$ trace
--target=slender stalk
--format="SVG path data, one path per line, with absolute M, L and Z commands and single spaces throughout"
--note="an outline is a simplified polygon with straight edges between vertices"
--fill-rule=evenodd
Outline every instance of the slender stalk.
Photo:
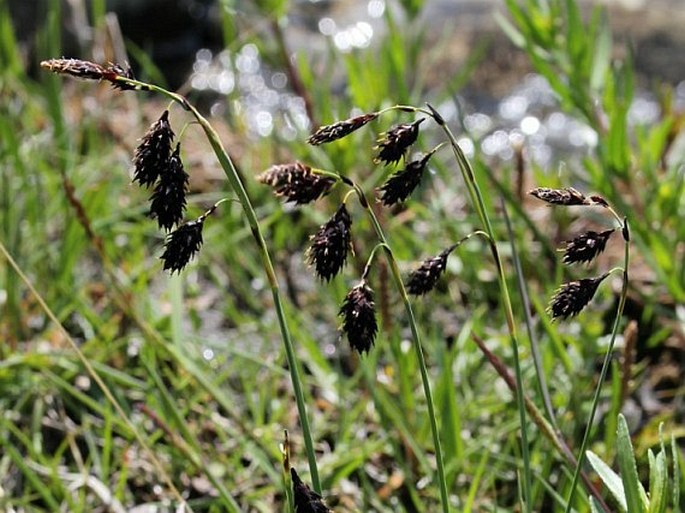
M 435 453 L 442 509 L 443 513 L 449 513 L 450 509 L 445 472 L 438 425 L 428 372 L 417 325 L 409 297 L 406 291 L 397 262 L 389 245 L 379 222 L 376 216 L 358 185 L 354 184 L 353 186 L 363 207 L 367 212 L 379 240 L 386 253 L 394 282 L 403 302 L 412 334 L 412 340 L 415 352 L 418 360 L 424 394 L 426 400 Z
M 255 212 L 248 194 L 231 158 L 223 146 L 218 135 L 206 118 L 182 96 L 155 85 L 120 77 L 119 80 L 144 89 L 154 91 L 164 95 L 180 104 L 183 108 L 191 113 L 202 128 L 223 170 L 241 205 L 259 250 L 262 264 L 267 276 L 273 299 L 288 363 L 308 460 L 313 489 L 318 493 L 322 493 L 312 436 L 307 415 L 305 400 L 296 355 L 288 327 L 279 285 L 267 246 L 265 241 Z
M 555 448 L 565 460 L 569 468 L 576 468 L 577 464 L 577 460 L 563 438 L 560 432 L 547 420 L 542 412 L 528 396 L 524 396 L 526 408 L 530 417 L 544 435 L 548 438 Z M 510 390 L 515 393 L 516 389 L 516 385 L 514 377 L 510 374 L 509 370 L 502 360 L 497 357 L 493 352 L 488 349 L 483 340 L 474 333 L 471 337 L 489 362 L 505 382 Z M 611 511 L 603 498 L 601 493 L 590 479 L 586 473 L 581 470 L 580 477 L 583 481 L 586 487 L 606 513 Z
M 599 396 L 609 368 L 616 339 L 618 334 L 620 322 L 625 306 L 629 281 L 629 277 L 628 272 L 630 257 L 629 231 L 627 221 L 623 219 L 622 226 L 622 230 L 625 244 L 624 255 L 623 280 L 621 293 L 613 325 L 609 346 L 605 355 L 598 382 L 594 393 L 592 405 L 589 417 L 587 422 L 578 456 L 578 463 L 574 473 L 568 498 L 565 513 L 570 513 L 572 506 L 572 501 L 584 459 L 599 401 Z
M 494 230 L 490 221 L 482 194 L 475 176 L 474 170 L 458 144 L 452 132 L 440 115 L 428 104 L 430 111 L 420 110 L 431 116 L 442 129 L 450 143 L 464 180 L 472 203 L 490 240 L 489 247 L 498 272 L 498 281 L 505 315 L 512 345 L 514 360 L 514 367 L 516 382 L 516 398 L 521 430 L 521 446 L 524 469 L 523 470 L 523 494 L 526 511 L 532 513 L 532 493 L 530 460 L 526 422 L 526 411 L 524 399 L 523 381 L 519 357 L 519 347 L 512 306 L 501 258 L 497 247 Z

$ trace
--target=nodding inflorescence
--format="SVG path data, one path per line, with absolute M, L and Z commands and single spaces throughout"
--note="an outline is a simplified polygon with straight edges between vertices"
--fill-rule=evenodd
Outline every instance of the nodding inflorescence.
M 161 170 L 158 180 L 151 198 L 150 215 L 158 220 L 159 227 L 169 232 L 174 225 L 180 224 L 183 219 L 186 206 L 186 195 L 188 188 L 189 176 L 185 171 L 180 155 L 180 143 L 178 143 L 165 168 Z
M 557 289 L 550 302 L 548 310 L 553 319 L 567 319 L 578 314 L 587 306 L 594 296 L 600 284 L 608 277 L 610 273 L 605 273 L 597 277 L 575 280 L 564 283 Z M 617 229 L 613 228 L 599 232 L 591 230 L 585 232 L 566 242 L 562 260 L 564 264 L 589 263 L 605 250 L 608 240 Z M 553 205 L 562 206 L 599 206 L 609 210 L 615 215 L 609 204 L 602 196 L 596 195 L 587 196 L 571 187 L 560 189 L 554 189 L 539 187 L 532 189 L 529 193 L 539 199 Z M 624 219 L 621 228 L 622 232 L 627 230 L 627 223 Z M 627 238 L 624 243 L 629 244 Z
M 277 196 L 285 197 L 287 202 L 291 202 L 300 205 L 312 202 L 328 194 L 337 180 L 330 177 L 319 175 L 313 172 L 311 167 L 298 162 L 274 165 L 256 177 L 260 183 L 271 186 Z
M 396 125 L 378 137 L 376 149 L 379 151 L 374 159 L 375 163 L 395 164 L 404 157 L 409 147 L 416 141 L 419 131 L 419 125 L 427 118 L 420 118 L 412 123 L 408 123 Z
M 88 61 L 77 59 L 52 59 L 40 62 L 41 67 L 56 74 L 65 74 L 86 80 L 109 81 L 114 89 L 127 90 L 136 88 L 137 87 L 121 79 L 134 80 L 134 75 L 130 66 L 125 66 L 110 63 L 109 65 L 105 66 Z
M 133 181 L 138 183 L 142 186 L 149 187 L 155 183 L 158 179 L 168 168 L 171 156 L 171 149 L 173 140 L 175 135 L 170 125 L 169 118 L 169 111 L 165 110 L 159 119 L 151 125 L 138 146 L 135 151 L 133 162 L 135 167 L 134 172 Z
M 576 205 L 586 205 L 590 204 L 590 199 L 572 187 L 557 189 L 541 187 L 537 187 L 528 192 L 537 198 L 550 204 L 557 205 L 571 206 Z
M 563 262 L 567 264 L 590 262 L 605 250 L 607 242 L 611 236 L 615 232 L 615 228 L 600 232 L 592 231 L 588 231 L 567 242 L 564 252 Z
M 165 242 L 165 249 L 160 258 L 164 261 L 163 270 L 169 270 L 173 274 L 174 271 L 180 272 L 189 262 L 195 254 L 200 249 L 203 242 L 202 232 L 204 219 L 198 219 L 198 220 L 187 222 L 168 235 Z
M 381 195 L 380 200 L 385 206 L 390 206 L 406 200 L 414 191 L 420 183 L 429 160 L 433 153 L 432 152 L 419 159 L 415 160 L 406 165 L 404 169 L 393 174 L 379 189 Z
M 449 254 L 454 250 L 455 245 L 442 251 L 439 255 L 426 259 L 416 270 L 412 271 L 408 277 L 406 284 L 407 290 L 410 294 L 417 295 L 423 295 L 431 291 L 436 285 L 439 279 L 446 269 L 447 261 Z
M 290 471 L 293 489 L 293 499 L 296 513 L 333 513 L 326 505 L 320 495 L 310 489 L 310 487 L 301 480 L 295 469 L 291 467 Z
M 355 182 L 345 176 L 314 169 L 299 162 L 273 165 L 256 177 L 258 181 L 271 187 L 276 195 L 298 205 L 312 202 L 328 194 L 337 182 L 356 191 L 362 208 L 371 209 L 365 196 Z M 330 281 L 342 271 L 352 248 L 351 228 L 352 220 L 344 201 L 335 214 L 310 237 L 310 246 L 306 253 L 307 263 L 313 267 L 315 275 L 323 281 Z M 348 292 L 339 310 L 339 315 L 342 319 L 341 331 L 348 339 L 352 348 L 360 353 L 368 352 L 374 344 L 378 330 L 373 292 L 366 279 L 369 268 L 367 264 L 362 280 Z M 379 201 L 387 207 L 406 200 L 418 187 L 425 172 L 429 159 L 437 151 L 437 147 L 423 157 L 408 163 L 405 168 L 389 177 L 378 189 Z M 378 136 L 374 163 L 394 164 L 404 158 L 410 147 L 417 140 L 420 125 L 427 118 L 420 118 L 410 123 L 397 124 Z M 307 142 L 315 146 L 342 139 L 376 119 L 382 112 L 371 112 L 320 127 L 309 136 Z M 404 107 L 396 107 L 399 111 L 413 112 L 417 110 Z M 432 280 L 433 275 L 422 270 L 425 279 Z M 437 279 L 442 271 L 433 266 Z
M 559 318 L 566 319 L 579 313 L 587 306 L 594 296 L 600 283 L 610 274 L 606 273 L 598 277 L 576 280 L 562 284 L 552 298 L 548 309 L 551 314 L 553 319 Z
M 335 141 L 343 138 L 374 120 L 378 117 L 379 112 L 373 112 L 364 114 L 331 124 L 319 127 L 315 132 L 310 135 L 306 142 L 315 146 Z
M 351 247 L 351 230 L 352 221 L 348 211 L 343 203 L 329 221 L 322 225 L 316 233 L 311 236 L 311 245 L 307 252 L 307 262 L 314 267 L 316 273 L 322 280 L 329 281 L 340 272 L 346 261 L 347 255 Z
M 359 353 L 368 352 L 374 344 L 378 329 L 375 310 L 374 296 L 373 291 L 368 285 L 365 278 L 348 292 L 338 314 L 343 318 L 342 331 L 347 337 L 351 347 Z

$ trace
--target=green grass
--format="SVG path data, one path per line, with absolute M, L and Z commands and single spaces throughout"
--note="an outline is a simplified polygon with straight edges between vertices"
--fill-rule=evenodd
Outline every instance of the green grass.
M 4 2 L 0 2 L 0 97 L 10 99 L 0 102 L 0 241 L 37 292 L 36 296 L 5 257 L 0 259 L 0 511 L 96 511 L 109 501 L 111 510 L 177 500 L 163 473 L 194 511 L 287 511 L 280 445 L 289 431 L 291 465 L 311 484 L 300 424 L 272 298 L 249 227 L 235 202 L 226 203 L 207 221 L 202 252 L 178 278 L 161 272 L 162 235 L 145 215 L 148 194 L 129 183 L 130 153 L 152 120 L 167 106 L 161 100 L 49 75 L 28 76 Z M 380 321 L 380 334 L 371 353 L 359 359 L 338 336 L 338 308 L 377 242 L 372 224 L 356 202 L 350 201 L 356 252 L 341 277 L 322 285 L 303 264 L 308 238 L 335 211 L 344 194 L 341 188 L 314 206 L 288 210 L 252 177 L 270 165 L 293 158 L 351 177 L 369 194 L 388 173 L 371 163 L 376 135 L 408 115 L 391 113 L 338 143 L 316 148 L 304 145 L 305 133 L 295 142 L 250 139 L 238 118 L 211 120 L 232 130 L 228 151 L 240 149 L 238 165 L 271 252 L 301 373 L 324 496 L 333 511 L 438 511 L 440 502 L 430 424 L 418 366 L 400 296 L 379 268 L 372 273 Z M 529 3 L 527 16 L 509 2 L 509 30 L 559 95 L 560 106 L 597 129 L 594 98 L 613 116 L 578 175 L 561 177 L 533 168 L 535 185 L 599 192 L 629 218 L 636 258 L 654 274 L 655 287 L 633 286 L 629 292 L 645 306 L 641 313 L 629 312 L 620 327 L 636 316 L 644 337 L 657 350 L 670 333 L 657 321 L 672 322 L 676 314 L 667 304 L 683 302 L 684 266 L 671 250 L 683 242 L 682 176 L 677 163 L 661 164 L 669 139 L 680 128 L 677 113 L 667 110 L 654 126 L 628 126 L 625 113 L 633 94 L 634 70 L 610 59 L 611 36 L 600 10 L 591 18 L 589 30 L 571 2 Z M 474 238 L 454 252 L 436 292 L 412 302 L 423 344 L 436 407 L 452 511 L 514 511 L 519 508 L 524 468 L 516 399 L 473 341 L 474 333 L 512 370 L 514 361 L 494 265 L 484 241 Z M 572 321 L 551 323 L 544 306 L 562 280 L 586 276 L 585 270 L 567 272 L 550 254 L 580 212 L 553 210 L 542 223 L 534 202 L 518 202 L 507 177 L 513 176 L 513 162 L 493 165 L 477 152 L 472 162 L 501 252 L 520 342 L 521 376 L 526 394 L 543 410 L 510 244 L 513 237 L 530 298 L 531 332 L 538 340 L 542 371 L 559 430 L 576 456 L 580 447 L 617 301 L 619 281 L 600 289 L 590 308 Z M 348 117 L 354 108 L 367 112 L 401 102 L 418 106 L 445 101 L 469 78 L 456 72 L 443 91 L 427 91 L 424 79 L 437 55 L 425 43 L 426 29 L 418 19 L 386 15 L 387 33 L 376 50 L 340 54 L 333 46 L 319 63 L 300 56 L 296 67 L 321 125 Z M 466 204 L 466 189 L 450 152 L 442 149 L 421 188 L 401 210 L 377 212 L 402 274 L 480 226 L 478 214 Z M 532 511 L 565 511 L 573 470 L 527 415 Z M 647 447 L 669 459 L 672 451 L 661 451 L 656 420 L 633 432 L 638 478 L 649 485 Z M 616 421 L 606 418 L 590 435 L 589 449 L 608 464 L 617 455 Z M 38 37 L 39 59 L 60 56 L 57 32 L 59 13 L 53 9 Z M 188 207 L 193 216 L 232 192 L 226 183 L 192 193 Z M 600 405 L 611 405 L 615 420 L 622 374 L 616 366 L 600 394 Z M 185 129 L 194 153 L 218 168 L 196 124 Z M 328 78 L 332 69 L 345 70 L 347 93 L 333 96 Z M 579 485 L 572 506 L 577 511 L 591 511 L 587 491 Z M 72 339 L 111 395 L 110 399 L 94 380 L 68 340 Z M 674 414 L 662 414 L 666 435 L 683 436 Z M 259 44 L 273 66 L 284 66 L 277 45 Z M 277 6 L 263 1 L 254 23 L 267 19 Z M 433 128 L 419 144 L 424 152 L 442 136 Z M 229 36 L 245 18 L 226 15 L 224 30 Z M 501 214 L 499 196 L 504 196 L 512 225 L 510 235 Z M 171 121 L 179 128 L 192 118 L 174 108 Z M 85 232 L 80 206 L 104 251 Z M 653 473 L 668 468 L 681 480 L 680 469 L 655 460 Z M 253 36 L 243 34 L 226 45 L 235 50 Z M 636 366 L 634 388 L 643 382 L 644 367 Z M 409 14 L 422 2 L 404 2 Z M 566 38 L 550 37 L 560 25 Z M 607 504 L 618 511 L 618 504 L 606 493 Z M 215 355 L 208 362 L 202 354 L 209 347 Z M 53 323 L 41 299 L 57 317 Z

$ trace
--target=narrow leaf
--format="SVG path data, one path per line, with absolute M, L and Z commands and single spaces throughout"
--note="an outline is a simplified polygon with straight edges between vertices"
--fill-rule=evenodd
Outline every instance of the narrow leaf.
M 627 507 L 625 493 L 623 484 L 619 475 L 612 470 L 609 466 L 594 453 L 591 450 L 586 451 L 586 456 L 588 461 L 610 492 L 614 496 L 623 512 L 627 511 Z
M 644 513 L 644 509 L 640 495 L 640 486 L 633 449 L 625 417 L 619 413 L 618 420 L 617 438 L 618 452 L 618 461 L 621 475 L 623 482 L 628 513 Z

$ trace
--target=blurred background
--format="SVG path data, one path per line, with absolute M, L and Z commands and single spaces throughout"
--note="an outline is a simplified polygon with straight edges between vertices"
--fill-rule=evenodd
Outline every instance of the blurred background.
M 131 185 L 131 158 L 143 134 L 169 104 L 155 94 L 113 91 L 109 86 L 49 75 L 38 64 L 45 59 L 62 57 L 131 64 L 137 77 L 183 93 L 209 117 L 236 163 L 263 224 L 288 306 L 288 315 L 302 365 L 324 488 L 334 511 L 437 511 L 429 427 L 402 306 L 381 261 L 372 274 L 382 332 L 371 355 L 360 360 L 338 333 L 340 303 L 358 278 L 377 240 L 361 209 L 352 208 L 355 253 L 342 276 L 321 284 L 304 262 L 310 235 L 333 214 L 347 191 L 337 190 L 316 205 L 298 208 L 283 204 L 253 178 L 273 164 L 296 160 L 353 177 L 371 195 L 393 170 L 371 163 L 378 133 L 415 117 L 393 112 L 338 143 L 314 149 L 303 142 L 314 127 L 396 104 L 434 105 L 450 125 L 479 176 L 507 259 L 515 240 L 531 301 L 512 294 L 520 332 L 526 332 L 524 312 L 530 313 L 559 427 L 574 451 L 579 446 L 622 285 L 617 277 L 606 281 L 588 311 L 565 323 L 551 323 L 544 307 L 561 282 L 591 276 L 622 264 L 623 248 L 616 236 L 595 265 L 562 266 L 557 248 L 581 232 L 614 226 L 601 212 L 547 208 L 525 194 L 532 186 L 568 187 L 602 195 L 630 222 L 633 238 L 630 289 L 617 347 L 590 448 L 610 464 L 615 456 L 617 413 L 628 416 L 642 480 L 649 482 L 648 450 L 659 446 L 660 424 L 680 442 L 685 434 L 682 375 L 685 370 L 685 135 L 685 9 L 681 0 L 578 1 L 579 21 L 566 11 L 577 2 L 535 0 L 516 10 L 518 3 L 490 0 L 0 0 L 0 240 L 17 265 L 0 267 L 0 511 L 168 511 L 173 500 L 146 453 L 71 350 L 67 335 L 80 346 L 195 511 L 231 511 L 230 494 L 245 512 L 284 509 L 280 446 L 285 428 L 291 432 L 292 464 L 309 479 L 276 318 L 257 252 L 238 205 L 226 202 L 206 223 L 202 251 L 181 275 L 164 274 L 159 260 L 165 236 L 148 216 L 149 193 Z M 452 501 L 460 511 L 516 511 L 518 499 L 518 420 L 510 392 L 470 340 L 475 332 L 509 365 L 512 357 L 494 266 L 476 238 L 450 257 L 446 275 L 432 297 L 415 301 L 443 426 Z M 432 159 L 427 179 L 407 204 L 378 212 L 404 273 L 480 226 L 448 150 Z M 178 107 L 170 115 L 190 180 L 188 220 L 232 192 L 202 133 Z M 562 459 L 531 424 L 537 511 L 561 511 L 570 480 Z M 522 358 L 529 395 L 540 405 L 528 337 L 524 337 Z M 416 151 L 425 153 L 442 140 L 440 131 L 424 122 Z M 505 227 L 499 197 L 513 220 L 512 234 Z M 574 509 L 589 512 L 587 500 L 579 493 Z M 508 259 L 511 291 L 517 290 L 513 267 Z M 17 272 L 19 268 L 36 288 L 31 291 Z M 57 325 L 37 297 L 55 312 Z

